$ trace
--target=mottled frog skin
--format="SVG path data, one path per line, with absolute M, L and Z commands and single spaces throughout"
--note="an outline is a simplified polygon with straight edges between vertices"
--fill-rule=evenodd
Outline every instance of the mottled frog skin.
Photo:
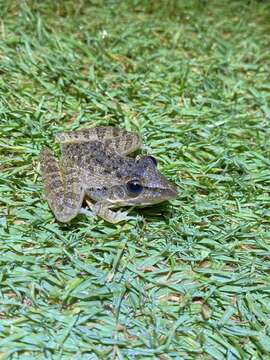
M 141 142 L 140 136 L 136 133 L 130 132 L 119 128 L 102 126 L 78 131 L 56 134 L 56 141 L 60 143 L 62 156 L 59 162 L 48 148 L 43 149 L 40 156 L 41 168 L 44 185 L 45 196 L 56 218 L 61 222 L 68 222 L 80 213 L 88 215 L 96 215 L 112 223 L 116 223 L 130 218 L 126 212 L 114 211 L 110 209 L 125 206 L 142 206 L 151 205 L 177 197 L 176 187 L 171 183 L 158 171 L 155 159 L 150 156 L 132 158 L 125 156 L 139 149 Z M 83 208 L 82 204 L 85 199 L 90 209 Z

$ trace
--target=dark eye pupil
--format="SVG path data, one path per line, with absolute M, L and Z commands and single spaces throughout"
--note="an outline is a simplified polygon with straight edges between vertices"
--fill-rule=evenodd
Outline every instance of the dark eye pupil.
M 127 185 L 127 190 L 131 193 L 135 194 L 139 194 L 142 190 L 143 188 L 141 184 L 136 180 L 132 180 L 128 182 L 127 181 L 126 187 Z

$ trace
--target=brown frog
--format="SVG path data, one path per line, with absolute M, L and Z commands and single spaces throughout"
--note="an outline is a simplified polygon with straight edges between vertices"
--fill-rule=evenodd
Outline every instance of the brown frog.
M 80 213 L 99 216 L 109 222 L 114 223 L 129 219 L 128 212 L 114 211 L 110 209 L 125 206 L 147 206 L 177 197 L 176 187 L 165 178 L 157 169 L 156 160 L 151 156 L 146 156 L 133 158 L 125 156 L 139 149 L 141 142 L 140 136 L 136 133 L 113 127 L 102 126 L 82 130 L 56 134 L 56 141 L 60 143 L 62 156 L 59 163 L 48 148 L 43 149 L 40 156 L 41 167 L 44 185 L 45 196 L 57 220 L 64 222 L 68 222 Z M 81 207 L 85 198 L 90 210 Z

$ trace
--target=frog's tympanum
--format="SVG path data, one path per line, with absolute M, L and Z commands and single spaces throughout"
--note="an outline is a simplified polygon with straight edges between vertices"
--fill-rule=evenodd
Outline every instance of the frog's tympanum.
M 118 128 L 102 126 L 78 131 L 56 134 L 56 141 L 60 143 L 62 156 L 61 161 L 57 161 L 51 151 L 47 148 L 43 149 L 40 156 L 41 167 L 44 184 L 44 190 L 46 198 L 57 220 L 64 222 L 68 222 L 78 214 L 97 215 L 111 223 L 115 223 L 129 219 L 126 212 L 114 211 L 110 209 L 125 206 L 147 206 L 177 197 L 176 187 L 165 178 L 157 169 L 156 160 L 151 156 L 145 156 L 133 158 L 125 156 L 139 149 L 141 141 L 138 134 Z M 82 204 L 85 199 L 90 209 L 83 208 Z

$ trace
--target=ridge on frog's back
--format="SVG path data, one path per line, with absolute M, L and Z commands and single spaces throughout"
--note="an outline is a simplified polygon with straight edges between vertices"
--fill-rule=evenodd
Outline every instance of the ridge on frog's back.
M 129 219 L 126 212 L 115 211 L 111 209 L 123 206 L 142 206 L 151 205 L 177 197 L 176 187 L 165 178 L 157 169 L 156 160 L 150 156 L 133 158 L 125 156 L 139 149 L 141 142 L 140 135 L 118 128 L 102 126 L 76 131 L 56 134 L 56 141 L 61 144 L 61 162 L 57 161 L 50 150 L 46 148 L 41 152 L 40 159 L 45 195 L 49 204 L 57 219 L 62 222 L 68 222 L 79 213 L 97 215 L 110 222 L 115 223 Z M 82 207 L 84 198 L 92 212 Z

